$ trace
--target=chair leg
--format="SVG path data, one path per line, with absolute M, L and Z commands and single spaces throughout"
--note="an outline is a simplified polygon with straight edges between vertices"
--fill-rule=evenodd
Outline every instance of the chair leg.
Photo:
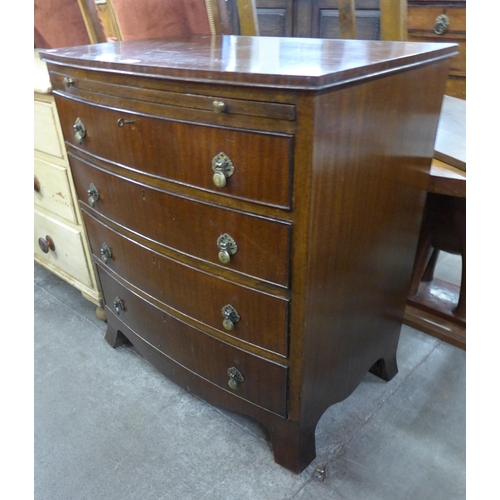
M 422 277 L 422 282 L 431 282 L 434 278 L 434 274 L 437 261 L 440 253 L 439 249 L 434 248 L 433 250 Z
M 409 297 L 415 296 L 418 292 L 419 286 L 427 266 L 428 261 L 431 250 L 431 236 L 429 232 L 423 228 L 419 238 L 412 276 L 409 294 Z

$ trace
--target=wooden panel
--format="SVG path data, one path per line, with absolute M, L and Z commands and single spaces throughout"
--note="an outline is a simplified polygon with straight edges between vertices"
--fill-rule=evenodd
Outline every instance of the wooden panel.
M 341 27 L 339 17 L 342 8 L 347 6 L 337 0 L 313 0 L 310 7 L 311 11 L 311 29 L 310 36 L 324 38 L 342 38 L 341 33 Z M 355 2 L 355 38 L 366 40 L 380 39 L 380 23 L 379 0 L 359 0 Z M 354 38 L 354 36 L 349 36 L 349 38 Z
M 355 380 L 354 372 L 364 365 L 367 371 L 378 358 L 386 358 L 379 333 L 384 331 L 385 343 L 397 345 L 408 291 L 426 193 L 419 185 L 428 177 L 447 70 L 446 65 L 432 64 L 411 72 L 401 72 L 389 79 L 378 79 L 322 96 L 315 102 L 318 124 L 315 139 L 310 236 L 323 244 L 312 247 L 308 260 L 308 324 L 304 333 L 303 354 L 310 376 L 303 379 L 302 392 L 311 403 L 308 411 L 322 413 L 335 385 L 346 396 Z M 356 364 L 351 358 L 353 335 L 364 347 L 364 353 L 356 357 Z M 330 143 L 339 144 L 349 137 L 350 148 L 331 148 Z M 358 102 L 364 102 L 363 112 L 355 107 Z M 329 369 L 333 366 L 341 369 L 334 375 Z M 347 327 L 351 335 L 344 335 Z
M 97 188 L 101 197 L 94 207 L 96 211 L 134 232 L 180 252 L 223 267 L 218 258 L 217 238 L 227 232 L 236 242 L 239 249 L 225 268 L 283 286 L 288 286 L 288 270 L 290 226 L 289 224 L 230 210 L 173 195 L 105 172 L 70 156 L 70 162 L 77 191 L 81 203 L 88 205 L 87 190 L 92 182 Z
M 285 9 L 259 9 L 258 12 L 259 27 L 261 36 L 291 36 L 291 34 L 287 28 L 286 23 L 287 17 L 287 13 Z
M 137 334 L 142 337 L 156 350 L 161 352 L 181 365 L 223 389 L 265 408 L 281 416 L 286 416 L 287 386 L 287 367 L 260 358 L 207 335 L 175 319 L 120 284 L 101 268 L 100 277 L 108 314 L 116 314 L 113 304 L 116 297 L 122 299 L 125 308 L 119 312 L 118 317 Z M 229 388 L 227 370 L 231 367 L 237 368 L 245 378 L 235 391 Z
M 258 133 L 245 132 L 215 127 L 206 127 L 105 108 L 58 97 L 58 105 L 64 118 L 62 125 L 66 140 L 92 154 L 145 173 L 233 198 L 238 198 L 281 207 L 290 207 L 292 144 L 292 137 Z M 228 178 L 225 186 L 220 188 L 214 184 L 212 164 L 214 157 L 223 152 L 234 164 L 234 174 Z M 81 146 L 75 138 L 73 126 L 77 118 L 81 119 L 86 129 L 86 134 Z M 133 122 L 121 127 L 117 125 L 120 119 Z
M 229 335 L 245 342 L 287 356 L 288 315 L 288 301 L 277 297 L 259 292 L 205 273 L 150 250 L 121 235 L 108 226 L 99 222 L 90 214 L 84 211 L 84 219 L 95 258 L 101 261 L 101 249 L 104 242 L 109 246 L 112 255 L 105 265 L 128 281 L 174 310 L 213 328 L 225 335 Z M 242 319 L 234 325 L 233 330 L 227 331 L 222 325 L 223 317 L 220 309 L 227 304 L 231 304 L 237 311 Z
M 84 236 L 80 230 L 65 224 L 59 220 L 42 213 L 35 210 L 34 217 L 34 247 L 35 257 L 53 269 L 59 269 L 88 287 L 93 286 L 89 273 L 85 256 L 83 240 Z M 55 251 L 50 250 L 47 254 L 42 252 L 38 243 L 39 238 L 46 238 L 47 234 L 51 237 L 55 245 Z
M 380 14 L 378 10 L 356 10 L 356 39 L 371 40 L 376 40 L 380 38 Z M 318 36 L 322 38 L 341 38 L 339 15 L 339 10 L 332 10 L 322 9 L 319 14 L 319 32 Z
M 61 136 L 59 135 L 57 111 L 53 103 L 34 99 L 34 148 L 39 151 L 61 159 L 65 159 L 65 151 Z
M 294 0 L 256 0 L 256 3 L 260 34 L 262 36 L 293 36 Z
M 34 173 L 40 185 L 40 190 L 34 192 L 34 201 L 35 205 L 53 213 L 73 223 L 77 223 L 74 204 L 68 176 L 68 169 L 64 167 L 50 163 L 35 157 L 34 162 Z
M 435 144 L 435 153 L 434 158 L 443 161 L 452 166 L 460 169 L 466 171 L 466 101 L 445 95 L 443 101 L 438 129 Z

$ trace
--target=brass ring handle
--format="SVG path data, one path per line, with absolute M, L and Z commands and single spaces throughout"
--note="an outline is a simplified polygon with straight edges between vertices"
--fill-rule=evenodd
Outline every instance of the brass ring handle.
M 448 16 L 444 13 L 443 13 L 436 18 L 434 28 L 434 32 L 439 35 L 440 35 L 444 34 L 447 30 L 450 24 L 450 20 Z
M 99 193 L 97 189 L 93 183 L 91 183 L 87 191 L 88 197 L 88 202 L 91 207 L 94 207 L 97 201 L 99 201 L 100 197 Z
M 73 78 L 67 76 L 63 78 L 63 82 L 65 86 L 69 88 L 70 86 L 74 86 L 74 82 L 75 83 Z
M 114 299 L 113 306 L 117 315 L 119 315 L 121 310 L 122 311 L 125 310 L 124 304 L 123 300 L 119 297 L 117 297 Z
M 104 242 L 100 250 L 102 262 L 107 263 L 109 259 L 113 258 L 112 257 L 112 253 L 111 250 L 107 244 L 105 243 Z
M 46 234 L 45 238 L 39 237 L 38 242 L 39 246 L 43 253 L 47 254 L 48 252 L 49 254 L 49 250 L 54 251 L 55 251 L 55 246 L 54 242 L 50 236 Z
M 221 152 L 212 159 L 212 170 L 214 171 L 213 180 L 214 184 L 218 187 L 224 187 L 226 184 L 226 180 L 234 174 L 235 169 L 232 161 L 225 153 Z
M 73 126 L 73 128 L 75 139 L 79 144 L 83 144 L 83 140 L 86 136 L 86 128 L 82 120 L 78 117 L 75 122 Z
M 242 374 L 238 369 L 234 367 L 230 367 L 227 371 L 227 374 L 229 378 L 228 383 L 229 387 L 234 390 L 238 389 L 239 385 L 241 385 L 245 380 Z
M 231 236 L 224 232 L 217 240 L 217 245 L 219 249 L 219 253 L 218 256 L 220 261 L 224 264 L 228 264 L 231 260 L 231 256 L 235 254 L 238 250 L 238 247 L 235 241 Z
M 217 114 L 223 113 L 226 109 L 226 107 L 225 103 L 221 101 L 215 100 L 214 102 L 213 100 L 212 107 L 213 111 Z
M 222 308 L 223 324 L 224 328 L 229 331 L 233 330 L 235 324 L 239 322 L 241 318 L 239 314 L 235 308 L 232 305 L 228 304 Z
M 34 179 L 34 191 L 37 191 L 35 192 L 40 193 L 41 189 L 40 181 L 39 180 L 35 174 Z

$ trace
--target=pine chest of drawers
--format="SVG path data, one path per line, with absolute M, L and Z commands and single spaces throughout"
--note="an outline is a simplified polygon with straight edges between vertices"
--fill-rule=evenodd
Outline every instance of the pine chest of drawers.
M 85 298 L 97 305 L 96 313 L 101 319 L 105 319 L 101 305 L 102 297 L 97 285 L 97 279 L 92 264 L 90 248 L 84 229 L 74 185 L 67 157 L 59 120 L 46 65 L 39 57 L 39 51 L 35 50 L 34 55 L 34 210 L 34 260 L 79 290 Z
M 434 141 L 450 57 L 456 53 L 456 45 L 447 45 L 244 37 L 185 37 L 152 41 L 100 44 L 45 52 L 78 196 L 104 296 L 108 321 L 106 340 L 113 346 L 130 341 L 145 358 L 176 383 L 212 403 L 251 416 L 263 424 L 271 435 L 275 461 L 299 473 L 315 456 L 315 426 L 326 408 L 350 395 L 369 369 L 386 380 L 397 374 L 396 353 L 425 198 L 425 183 L 434 149 Z

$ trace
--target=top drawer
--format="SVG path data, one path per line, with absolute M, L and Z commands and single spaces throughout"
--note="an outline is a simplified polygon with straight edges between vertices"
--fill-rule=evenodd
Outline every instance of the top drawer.
M 161 109 L 148 110 L 159 114 L 150 114 L 143 106 L 121 100 L 119 109 L 61 96 L 56 96 L 64 136 L 66 141 L 90 154 L 138 171 L 174 182 L 230 197 L 286 209 L 291 207 L 291 187 L 293 144 L 293 134 L 247 131 L 206 123 L 187 122 L 172 118 L 165 108 L 165 115 L 160 114 Z

